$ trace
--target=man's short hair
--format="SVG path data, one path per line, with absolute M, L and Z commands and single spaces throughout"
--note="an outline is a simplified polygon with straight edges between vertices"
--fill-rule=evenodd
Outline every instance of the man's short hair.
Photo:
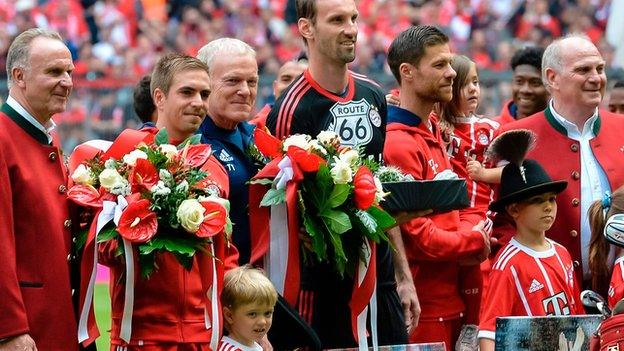
M 424 55 L 427 47 L 448 43 L 450 38 L 435 26 L 423 25 L 410 27 L 402 32 L 394 39 L 389 48 L 388 53 L 388 64 L 399 85 L 401 81 L 399 68 L 402 63 L 408 63 L 417 66 Z
M 157 88 L 164 92 L 165 95 L 168 94 L 174 76 L 180 72 L 192 70 L 202 70 L 208 73 L 208 68 L 203 62 L 198 59 L 191 56 L 175 53 L 170 53 L 161 57 L 155 65 L 151 76 L 150 93 L 153 97 L 154 92 Z
M 135 87 L 133 94 L 133 104 L 134 110 L 136 114 L 143 123 L 151 122 L 152 116 L 156 108 L 150 90 L 151 76 L 152 75 L 148 74 L 143 77 Z
M 544 53 L 544 49 L 540 47 L 530 46 L 529 47 L 525 47 L 515 52 L 510 62 L 511 69 L 514 70 L 521 65 L 528 65 L 533 67 L 537 69 L 537 71 L 541 73 L 542 69 L 542 58 Z
M 317 13 L 316 0 L 296 0 L 296 8 L 297 18 L 305 18 L 309 20 L 314 25 L 316 21 Z
M 245 265 L 231 270 L 226 273 L 224 278 L 223 289 L 221 295 L 221 302 L 223 307 L 227 307 L 231 309 L 235 309 L 243 305 L 252 303 L 273 306 L 277 303 L 277 293 L 272 283 L 260 270 L 255 269 L 248 265 Z
M 56 40 L 63 42 L 62 38 L 58 32 L 46 29 L 38 28 L 32 28 L 23 32 L 16 37 L 11 44 L 7 53 L 6 66 L 8 81 L 8 87 L 10 88 L 13 82 L 12 72 L 13 68 L 28 68 L 29 66 L 30 48 L 32 41 L 38 37 L 42 37 Z
M 256 59 L 256 52 L 250 45 L 238 39 L 232 38 L 220 38 L 210 42 L 202 47 L 197 54 L 197 58 L 206 64 L 210 72 L 213 61 L 217 54 L 222 55 L 234 56 L 237 55 L 248 55 Z
M 576 33 L 572 33 L 560 38 L 556 39 L 550 44 L 546 48 L 543 54 L 542 61 L 542 80 L 547 89 L 549 86 L 546 75 L 546 71 L 548 68 L 552 69 L 557 72 L 561 72 L 563 68 L 562 57 L 562 50 L 565 40 L 573 38 L 582 39 L 587 41 L 591 43 L 591 41 L 587 35 Z

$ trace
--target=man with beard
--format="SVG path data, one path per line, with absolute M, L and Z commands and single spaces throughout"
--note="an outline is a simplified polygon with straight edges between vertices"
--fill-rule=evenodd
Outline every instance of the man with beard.
M 549 93 L 542 81 L 541 74 L 541 62 L 544 49 L 537 47 L 526 47 L 516 52 L 511 59 L 511 67 L 513 72 L 511 88 L 512 88 L 512 99 L 506 102 L 503 107 L 499 116 L 494 119 L 502 125 L 520 119 L 527 117 L 545 109 L 549 98 Z
M 298 28 L 308 48 L 309 68 L 284 91 L 267 118 L 267 128 L 280 139 L 299 132 L 315 137 L 322 131 L 335 131 L 341 138 L 343 144 L 362 147 L 366 154 L 380 161 L 384 145 L 387 107 L 383 93 L 377 84 L 366 77 L 349 71 L 347 65 L 355 59 L 355 45 L 358 33 L 357 24 L 358 11 L 353 0 L 297 0 Z M 352 324 L 349 307 L 353 284 L 352 277 L 341 278 L 328 263 L 310 265 L 302 264 L 301 289 L 297 308 L 320 336 L 323 348 L 355 347 L 356 343 L 351 328 Z M 394 256 L 386 242 L 377 245 L 376 270 L 377 274 L 378 336 L 380 344 L 406 344 L 405 322 L 401 306 L 402 301 L 408 320 L 408 326 L 412 327 L 418 321 L 419 309 L 416 293 L 406 261 L 397 255 L 397 282 L 393 262 Z M 401 253 L 400 235 L 389 234 L 397 249 Z M 354 237 L 362 235 L 354 232 L 348 232 Z M 397 293 L 397 283 L 401 298 Z
M 416 179 L 432 180 L 440 173 L 452 169 L 437 121 L 430 115 L 435 103 L 448 102 L 452 99 L 452 84 L 456 74 L 451 65 L 452 55 L 449 48 L 447 36 L 434 26 L 414 26 L 399 34 L 391 44 L 388 54 L 388 63 L 400 87 L 400 107 L 390 106 L 388 114 L 387 138 L 384 150 L 384 158 L 389 165 L 396 166 Z M 417 289 L 422 310 L 419 324 L 409 337 L 409 341 L 418 343 L 443 342 L 449 350 L 458 338 L 463 322 L 465 307 L 459 288 L 459 266 L 463 263 L 475 264 L 486 258 L 489 252 L 489 239 L 482 220 L 470 230 L 459 231 L 459 211 L 455 210 L 414 219 L 400 226 L 409 265 Z
M 526 156 L 538 161 L 553 179 L 566 179 L 569 183 L 568 188 L 558 195 L 559 215 L 546 235 L 566 247 L 574 260 L 575 272 L 584 289 L 591 285 L 601 293 L 606 293 L 605 284 L 598 281 L 605 277 L 593 277 L 589 274 L 589 247 L 591 232 L 587 213 L 591 203 L 604 197 L 607 191 L 611 191 L 624 184 L 624 146 L 621 135 L 624 117 L 599 108 L 606 89 L 605 61 L 593 43 L 585 36 L 571 35 L 555 41 L 546 48 L 542 62 L 542 78 L 552 97 L 546 109 L 529 117 L 504 126 L 501 130 L 530 129 L 537 134 L 536 147 Z M 609 277 L 605 278 L 607 286 Z

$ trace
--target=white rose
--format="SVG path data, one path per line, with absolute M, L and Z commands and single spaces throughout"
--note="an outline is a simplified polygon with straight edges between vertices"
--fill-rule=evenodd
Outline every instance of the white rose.
M 347 163 L 335 157 L 335 165 L 331 168 L 330 172 L 333 179 L 336 184 L 346 184 L 352 181 L 353 173 L 350 165 Z
M 347 151 L 340 153 L 339 158 L 339 159 L 348 164 L 352 166 L 355 165 L 359 158 L 359 154 L 356 150 L 352 149 L 348 149 Z
M 105 169 L 100 173 L 99 178 L 100 184 L 107 190 L 114 188 L 119 188 L 124 186 L 124 183 L 127 183 L 123 177 L 114 169 Z
M 135 166 L 136 164 L 136 160 L 139 159 L 147 159 L 147 154 L 144 152 L 140 150 L 134 150 L 131 152 L 123 156 L 123 162 L 131 166 Z
M 316 154 L 324 156 L 328 154 L 327 150 L 316 140 L 311 140 L 308 145 L 309 147 L 309 151 L 315 152 Z
M 287 151 L 290 146 L 296 146 L 306 150 L 308 149 L 308 145 L 311 138 L 309 135 L 301 134 L 296 134 L 289 137 L 284 141 L 283 146 L 283 151 Z
M 184 229 L 191 233 L 197 232 L 200 226 L 204 220 L 204 215 L 205 209 L 197 200 L 193 199 L 187 199 L 182 202 L 179 207 L 177 211 L 177 217 L 181 224 Z
M 336 147 L 338 145 L 334 145 L 340 143 L 339 135 L 332 131 L 323 131 L 318 134 L 317 139 L 323 146 L 327 147 L 328 146 L 332 146 Z
M 170 161 L 178 152 L 178 150 L 176 146 L 169 144 L 161 144 L 160 146 L 159 144 L 159 149 L 162 153 L 166 155 L 166 156 Z
M 74 171 L 72 175 L 72 179 L 76 184 L 91 185 L 93 184 L 94 178 L 93 180 L 93 175 L 90 168 L 82 164 L 80 164 Z

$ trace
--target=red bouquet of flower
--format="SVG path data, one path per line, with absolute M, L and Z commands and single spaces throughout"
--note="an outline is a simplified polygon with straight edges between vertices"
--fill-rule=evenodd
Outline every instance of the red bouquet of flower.
M 311 250 L 315 259 L 319 261 L 329 261 L 339 274 L 343 275 L 346 269 L 351 274 L 362 257 L 363 242 L 368 238 L 377 243 L 388 240 L 384 231 L 395 224 L 394 219 L 378 205 L 385 195 L 381 183 L 371 170 L 375 170 L 380 166 L 364 156 L 359 149 L 341 145 L 340 137 L 335 133 L 328 131 L 321 132 L 316 139 L 300 134 L 291 136 L 282 141 L 278 140 L 262 129 L 256 129 L 254 137 L 257 150 L 269 162 L 250 183 L 270 186 L 263 195 L 260 206 L 270 207 L 286 203 L 288 198 L 296 195 L 297 211 L 303 227 L 309 237 L 307 247 Z M 295 194 L 289 192 L 289 184 L 297 184 Z M 271 225 L 277 221 L 272 214 Z M 278 170 L 275 174 L 269 170 Z
M 214 235 L 223 234 L 228 239 L 231 232 L 231 223 L 229 217 L 229 202 L 221 197 L 218 186 L 212 183 L 204 167 L 211 153 L 210 145 L 200 144 L 198 135 L 191 137 L 177 147 L 168 143 L 168 134 L 162 129 L 151 144 L 139 143 L 135 148 L 120 159 L 109 158 L 105 160 L 98 156 L 80 164 L 71 174 L 74 184 L 68 192 L 68 197 L 81 206 L 102 210 L 107 208 L 112 217 L 108 219 L 106 225 L 98 226 L 96 240 L 100 242 L 110 240 L 120 240 L 119 255 L 123 253 L 123 240 L 137 246 L 142 275 L 146 278 L 155 269 L 154 255 L 159 252 L 171 252 L 185 268 L 190 269 L 196 251 L 205 249 Z

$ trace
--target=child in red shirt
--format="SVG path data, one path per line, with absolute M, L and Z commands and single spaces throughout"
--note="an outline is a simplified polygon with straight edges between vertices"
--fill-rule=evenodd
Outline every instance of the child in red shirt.
M 539 316 L 579 314 L 583 312 L 577 301 L 579 294 L 575 278 L 571 256 L 564 247 L 545 237 L 545 232 L 553 225 L 557 212 L 556 195 L 567 187 L 567 181 L 552 181 L 540 164 L 533 160 L 522 160 L 526 150 L 519 157 L 505 158 L 510 161 L 502 170 L 499 198 L 489 206 L 490 210 L 498 212 L 506 211 L 516 224 L 516 233 L 513 238 L 498 254 L 492 267 L 488 291 L 480 319 L 480 350 L 485 351 L 494 350 L 495 330 L 496 318 L 504 316 Z M 492 148 L 496 150 L 497 144 L 518 145 L 505 139 L 517 133 L 531 134 L 528 130 L 506 132 L 493 142 Z

